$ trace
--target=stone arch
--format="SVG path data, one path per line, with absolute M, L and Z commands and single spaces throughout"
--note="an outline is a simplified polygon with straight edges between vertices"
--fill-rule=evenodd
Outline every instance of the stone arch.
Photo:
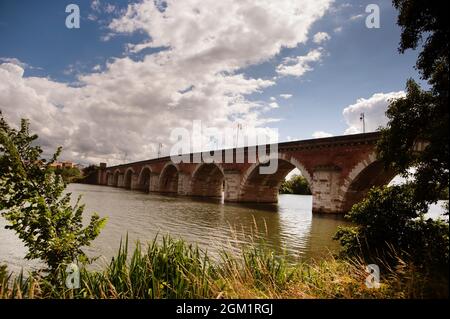
M 138 189 L 144 191 L 149 192 L 150 188 L 150 183 L 152 172 L 152 170 L 150 166 L 148 164 L 141 169 L 138 177 L 137 186 Z
M 159 190 L 160 192 L 169 193 L 178 193 L 179 170 L 178 166 L 175 164 L 171 162 L 170 162 L 165 165 L 160 174 L 159 181 Z
M 117 170 L 115 170 L 113 177 L 113 183 L 112 185 L 116 187 L 120 186 L 119 185 L 120 171 L 118 168 Z
M 113 185 L 113 181 L 114 175 L 111 171 L 107 171 L 105 175 L 105 184 L 109 186 L 112 185 Z
M 136 172 L 132 169 L 134 168 L 129 168 L 125 170 L 123 185 L 125 189 L 130 189 L 132 188 L 133 180 L 133 176 L 135 173 Z
M 191 195 L 195 196 L 210 197 L 221 197 L 222 195 L 224 182 L 225 178 L 222 167 L 214 163 L 199 163 L 191 175 L 191 183 L 190 187 L 191 191 Z
M 342 212 L 348 212 L 353 205 L 363 200 L 370 188 L 374 186 L 380 186 L 387 185 L 396 175 L 392 169 L 385 169 L 384 164 L 378 160 L 374 151 L 364 160 L 355 165 L 345 179 L 343 185 L 340 190 L 340 196 L 342 199 Z
M 279 155 L 272 155 L 263 160 L 253 164 L 247 169 L 242 178 L 239 190 L 239 201 L 248 202 L 263 202 L 274 203 L 278 201 L 278 192 L 281 184 L 288 173 L 294 168 L 298 168 L 312 189 L 312 181 L 311 176 L 304 166 L 295 158 L 282 153 L 277 154 Z M 260 166 L 268 162 L 271 159 L 278 159 L 278 166 L 277 171 L 273 174 L 260 174 L 259 171 Z

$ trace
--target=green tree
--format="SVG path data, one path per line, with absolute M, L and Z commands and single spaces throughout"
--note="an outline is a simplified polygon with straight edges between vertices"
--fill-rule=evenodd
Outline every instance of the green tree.
M 386 113 L 389 120 L 386 128 L 382 129 L 382 138 L 378 146 L 380 158 L 385 162 L 386 166 L 390 166 L 403 175 L 408 175 L 408 168 L 415 167 L 413 187 L 416 201 L 430 203 L 436 201 L 449 185 L 449 109 L 448 104 L 449 82 L 449 26 L 445 2 L 439 1 L 411 0 L 393 0 L 394 6 L 399 10 L 398 23 L 402 30 L 399 51 L 402 53 L 409 49 L 423 48 L 418 57 L 416 67 L 423 80 L 427 81 L 431 88 L 427 91 L 422 90 L 413 80 L 408 80 L 406 87 L 406 97 L 392 101 Z M 419 141 L 426 141 L 428 144 L 422 152 L 414 152 L 414 145 Z
M 414 189 L 410 184 L 387 187 L 373 188 L 369 193 L 366 199 L 354 206 L 347 216 L 358 226 L 339 228 L 336 236 L 342 244 L 344 255 L 360 255 L 368 259 L 381 257 L 387 262 L 396 262 L 396 257 L 401 257 L 406 260 L 412 260 L 416 265 L 428 268 L 436 268 L 447 269 L 449 256 L 449 240 L 448 223 L 440 219 L 434 220 L 424 217 L 428 210 L 427 206 L 415 200 Z
M 281 184 L 279 192 L 283 194 L 294 194 L 307 195 L 311 195 L 311 192 L 307 181 L 303 176 L 299 175 L 294 175 L 288 180 L 283 181 L 283 183 Z
M 80 180 L 82 177 L 81 171 L 77 168 L 76 167 L 73 167 L 69 168 L 55 168 L 55 174 L 60 175 L 63 179 L 64 182 L 69 183 Z
M 31 135 L 29 131 L 29 122 L 23 118 L 19 130 L 10 127 L 0 112 L 0 210 L 8 223 L 7 228 L 15 231 L 28 249 L 26 259 L 40 259 L 46 263 L 51 274 L 55 275 L 59 266 L 77 260 L 87 260 L 82 247 L 90 245 L 91 241 L 97 237 L 106 220 L 94 213 L 86 227 L 83 227 L 83 215 L 84 205 L 79 205 L 80 197 L 74 207 L 70 205 L 70 193 L 63 194 L 66 185 L 60 175 L 55 174 L 50 166 L 57 158 L 61 151 L 60 147 L 51 160 L 47 161 L 41 157 L 43 151 L 35 142 L 38 135 Z
M 422 79 L 428 82 L 430 89 L 422 90 L 419 85 L 411 79 L 407 81 L 405 97 L 391 101 L 386 114 L 389 120 L 386 127 L 381 130 L 382 136 L 377 146 L 378 155 L 387 168 L 391 168 L 405 177 L 412 177 L 411 182 L 401 186 L 372 189 L 365 200 L 353 207 L 347 217 L 357 224 L 354 228 L 340 228 L 335 238 L 339 240 L 348 254 L 377 254 L 391 247 L 404 256 L 408 256 L 417 263 L 426 266 L 448 267 L 449 236 L 448 221 L 426 219 L 424 216 L 428 210 L 429 204 L 437 202 L 447 191 L 449 183 L 449 135 L 448 90 L 449 66 L 448 62 L 449 50 L 449 29 L 447 19 L 446 3 L 441 1 L 409 0 L 393 0 L 394 7 L 399 10 L 398 24 L 402 29 L 399 51 L 403 53 L 407 50 L 422 47 L 416 65 Z M 425 142 L 425 148 L 419 152 L 414 147 L 420 142 Z M 448 204 L 446 210 L 448 216 Z

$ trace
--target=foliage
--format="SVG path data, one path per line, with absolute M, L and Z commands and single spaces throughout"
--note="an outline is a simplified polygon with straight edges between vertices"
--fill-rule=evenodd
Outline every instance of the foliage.
M 92 214 L 89 225 L 83 228 L 82 219 L 84 206 L 79 204 L 80 197 L 74 207 L 70 205 L 70 193 L 64 194 L 65 184 L 60 175 L 55 174 L 50 164 L 55 162 L 61 151 L 60 147 L 49 162 L 42 158 L 42 149 L 34 143 L 38 136 L 30 134 L 28 120 L 22 119 L 19 131 L 11 128 L 0 113 L 0 210 L 8 223 L 7 228 L 15 231 L 28 249 L 26 259 L 40 259 L 46 263 L 50 272 L 54 275 L 60 265 L 85 257 L 81 247 L 89 245 L 91 241 L 97 237 L 106 220 L 96 214 Z
M 449 110 L 448 105 L 449 83 L 449 31 L 446 3 L 439 1 L 405 0 L 394 0 L 393 4 L 399 11 L 398 24 L 402 29 L 399 51 L 402 53 L 409 49 L 423 48 L 417 59 L 416 67 L 422 78 L 427 81 L 431 88 L 427 91 L 421 90 L 418 84 L 409 79 L 406 86 L 406 97 L 392 101 L 386 114 L 389 120 L 387 127 L 382 130 L 382 138 L 378 146 L 380 157 L 388 166 L 405 175 L 410 167 L 415 167 L 413 188 L 416 202 L 433 202 L 439 199 L 441 193 L 449 184 Z M 428 144 L 423 152 L 414 152 L 414 143 L 425 140 Z
M 100 271 L 92 271 L 82 267 L 80 273 L 80 288 L 71 290 L 60 284 L 56 285 L 46 279 L 33 274 L 25 278 L 22 274 L 9 280 L 0 277 L 0 298 L 159 298 L 324 298 L 405 298 L 448 297 L 448 289 L 423 276 L 412 265 L 399 261 L 400 267 L 388 269 L 382 273 L 380 289 L 371 289 L 366 287 L 365 280 L 367 276 L 364 263 L 357 259 L 336 259 L 332 257 L 319 261 L 299 262 L 289 263 L 284 256 L 276 256 L 263 244 L 243 248 L 239 256 L 224 250 L 217 261 L 210 259 L 207 253 L 181 240 L 176 240 L 170 237 L 164 237 L 160 243 L 154 240 L 145 251 L 138 242 L 133 252 L 129 255 L 126 243 L 106 267 Z
M 96 184 L 97 182 L 97 176 L 99 168 L 99 166 L 95 165 L 89 165 L 82 170 L 83 174 L 83 176 L 82 178 L 78 180 L 78 182 L 90 184 Z
M 67 183 L 76 182 L 82 178 L 82 174 L 80 170 L 78 168 L 74 167 L 69 168 L 67 167 L 61 168 L 57 167 L 59 168 L 54 168 L 55 174 L 61 176 L 64 182 Z
M 427 269 L 436 268 L 447 269 L 449 256 L 449 242 L 448 223 L 441 220 L 424 219 L 424 215 L 427 211 L 428 207 L 416 202 L 413 189 L 409 184 L 372 189 L 365 200 L 355 205 L 347 216 L 351 220 L 356 223 L 357 227 L 345 228 L 340 228 L 334 238 L 339 239 L 344 249 L 344 253 L 348 255 L 356 255 L 360 254 L 368 259 L 380 256 L 389 261 L 392 246 L 404 260 L 411 259 L 415 264 Z
M 307 181 L 303 176 L 299 175 L 294 175 L 288 180 L 283 181 L 283 182 L 280 187 L 279 192 L 283 194 L 294 194 L 307 195 L 311 195 L 311 192 Z
M 382 136 L 377 146 L 379 158 L 384 162 L 385 166 L 406 177 L 412 177 L 407 185 L 372 189 L 365 200 L 352 208 L 347 217 L 357 225 L 351 228 L 341 228 L 336 235 L 348 255 L 376 256 L 388 252 L 387 246 L 397 250 L 405 258 L 411 259 L 414 263 L 427 270 L 441 269 L 448 281 L 449 235 L 448 220 L 433 220 L 424 218 L 429 205 L 448 195 L 449 175 L 449 116 L 448 109 L 449 47 L 449 31 L 445 3 L 438 1 L 406 0 L 394 0 L 393 4 L 399 11 L 398 24 L 402 29 L 399 51 L 403 53 L 408 49 L 422 48 L 416 66 L 423 80 L 428 81 L 430 89 L 426 91 L 411 79 L 407 81 L 405 97 L 391 101 L 386 114 L 389 120 L 386 127 L 381 130 Z M 425 146 L 420 152 L 415 147 L 421 144 Z M 414 173 L 409 172 L 410 167 L 414 167 Z M 448 204 L 445 213 L 448 215 Z

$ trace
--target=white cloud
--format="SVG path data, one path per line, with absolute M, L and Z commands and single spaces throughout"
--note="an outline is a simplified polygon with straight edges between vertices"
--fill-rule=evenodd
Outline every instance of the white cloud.
M 345 131 L 345 134 L 354 134 L 362 132 L 362 123 L 360 119 L 361 113 L 364 113 L 366 132 L 376 131 L 381 126 L 386 125 L 387 121 L 385 114 L 390 100 L 402 97 L 406 94 L 402 91 L 399 92 L 377 93 L 368 98 L 360 98 L 353 104 L 346 107 L 343 111 L 343 115 L 348 127 Z
M 315 131 L 312 135 L 313 138 L 320 138 L 329 137 L 333 136 L 333 134 L 322 131 Z
M 279 96 L 284 99 L 289 99 L 294 95 L 290 94 L 280 94 Z
M 110 14 L 115 12 L 116 8 L 115 6 L 111 4 L 107 4 L 104 9 L 106 13 L 109 13 Z
M 39 67 L 32 66 L 16 58 L 6 57 L 0 57 L 0 63 L 10 63 L 19 66 L 23 69 L 37 69 L 41 70 L 41 68 Z
M 306 56 L 289 57 L 284 59 L 282 64 L 278 65 L 276 71 L 278 74 L 286 76 L 291 75 L 291 76 L 300 77 L 305 73 L 314 69 L 311 66 L 312 63 L 320 61 L 323 52 L 319 49 L 315 49 L 308 52 Z
M 317 44 L 320 44 L 324 42 L 329 40 L 331 37 L 328 33 L 324 32 L 317 32 L 313 37 L 313 42 Z
M 279 108 L 279 104 L 275 102 L 271 102 L 270 104 L 269 102 L 269 106 L 272 108 Z
M 276 101 L 276 98 L 272 96 L 271 98 L 270 96 L 270 101 Z
M 335 30 L 332 30 L 336 33 L 338 33 L 342 32 L 343 28 L 344 27 L 340 26 L 333 29 Z
M 100 0 L 93 0 L 91 3 L 91 9 L 97 12 L 100 12 L 101 8 L 101 5 Z
M 353 20 L 358 20 L 364 18 L 365 15 L 363 14 L 356 14 L 358 15 L 354 15 L 350 17 L 350 20 L 355 21 Z
M 151 40 L 131 47 L 138 51 L 148 47 L 166 47 L 163 51 L 145 56 L 141 61 L 134 61 L 128 57 L 111 59 L 104 68 L 78 77 L 79 87 L 73 87 L 46 78 L 32 77 L 23 77 L 23 68 L 9 63 L 1 64 L 0 71 L 0 108 L 11 122 L 17 123 L 21 117 L 29 118 L 44 147 L 52 151 L 59 145 L 63 145 L 65 158 L 90 162 L 106 161 L 110 164 L 116 164 L 122 161 L 126 152 L 128 161 L 145 159 L 155 156 L 158 143 L 164 143 L 163 153 L 168 149 L 171 127 L 184 127 L 189 129 L 194 119 L 201 120 L 204 125 L 221 128 L 234 127 L 237 122 L 245 123 L 250 129 L 270 131 L 266 126 L 278 119 L 264 117 L 264 113 L 267 103 L 248 99 L 248 95 L 260 92 L 275 83 L 271 80 L 244 77 L 240 70 L 250 65 L 269 60 L 279 53 L 282 48 L 292 48 L 307 41 L 309 27 L 326 12 L 331 0 L 276 1 L 264 0 L 256 2 L 252 1 L 212 0 L 167 1 L 167 8 L 156 7 L 153 0 L 130 4 L 124 16 L 111 21 L 109 38 L 113 33 L 145 31 Z M 305 72 L 312 57 L 304 61 Z M 100 2 L 96 0 L 93 9 L 99 8 Z

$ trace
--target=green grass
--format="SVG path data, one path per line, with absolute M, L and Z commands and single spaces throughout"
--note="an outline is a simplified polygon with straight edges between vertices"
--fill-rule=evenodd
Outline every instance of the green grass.
M 117 254 L 102 271 L 94 271 L 81 267 L 81 288 L 72 290 L 65 287 L 65 272 L 61 270 L 57 283 L 36 273 L 26 276 L 22 273 L 15 276 L 7 271 L 6 267 L 0 267 L 0 298 L 409 298 L 448 297 L 448 285 L 430 289 L 430 279 L 420 276 L 414 267 L 399 260 L 398 265 L 395 269 L 386 268 L 382 274 L 380 289 L 368 289 L 365 284 L 365 264 L 361 260 L 337 259 L 332 256 L 318 261 L 288 263 L 286 258 L 277 256 L 263 244 L 256 244 L 242 250 L 239 256 L 223 251 L 219 260 L 212 260 L 196 246 L 165 236 L 159 244 L 156 239 L 143 251 L 141 244 L 137 243 L 132 253 L 129 253 L 127 240 L 120 248 Z

